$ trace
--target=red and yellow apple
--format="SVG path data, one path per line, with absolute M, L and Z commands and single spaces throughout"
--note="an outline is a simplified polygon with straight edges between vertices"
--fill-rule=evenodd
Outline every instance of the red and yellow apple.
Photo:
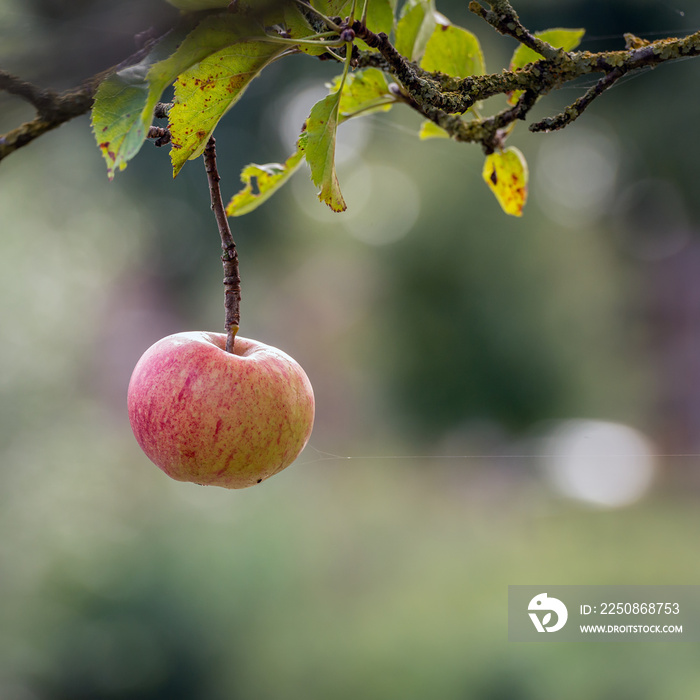
M 131 426 L 138 443 L 148 457 L 163 471 L 175 480 L 232 488 L 243 488 L 259 483 L 290 465 L 304 448 L 312 431 L 314 416 L 314 394 L 309 380 L 301 366 L 290 356 L 278 349 L 254 340 L 236 337 L 233 354 L 225 351 L 225 334 L 203 332 L 182 332 L 161 339 L 145 352 L 134 369 L 128 389 L 128 409 Z

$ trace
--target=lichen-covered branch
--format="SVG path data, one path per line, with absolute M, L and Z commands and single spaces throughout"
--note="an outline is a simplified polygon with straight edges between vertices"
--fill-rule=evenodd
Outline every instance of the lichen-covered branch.
M 562 112 L 552 117 L 545 118 L 529 126 L 529 130 L 533 132 L 547 132 L 561 129 L 579 117 L 583 112 L 592 102 L 597 97 L 614 84 L 614 83 L 626 73 L 620 68 L 615 68 L 606 74 L 591 88 L 582 96 L 576 100 Z
M 477 0 L 472 0 L 469 4 L 469 9 L 494 27 L 499 33 L 513 37 L 526 46 L 546 58 L 555 58 L 561 53 L 561 49 L 554 48 L 546 42 L 538 38 L 528 31 L 521 23 L 517 14 L 509 2 L 502 0 L 489 0 L 490 10 L 486 10 Z
M 377 49 L 386 63 L 388 70 L 406 89 L 416 99 L 417 95 L 421 97 L 420 103 L 425 100 L 430 102 L 434 107 L 443 108 L 443 98 L 438 84 L 429 74 L 410 62 L 396 50 L 385 33 L 376 34 L 368 29 L 361 21 L 357 20 L 347 27 L 352 29 L 356 37 L 363 40 L 369 47 Z
M 585 52 L 572 53 L 571 58 L 581 75 L 592 73 L 604 73 L 603 77 L 583 95 L 566 108 L 562 113 L 530 125 L 530 130 L 534 132 L 550 131 L 562 128 L 578 118 L 593 101 L 625 75 L 633 71 L 648 67 L 652 68 L 664 62 L 700 55 L 700 31 L 681 39 L 664 39 L 654 42 L 644 43 L 637 48 L 621 51 L 592 54 Z
M 539 98 L 583 76 L 599 73 L 603 75 L 597 83 L 561 113 L 531 125 L 529 130 L 539 132 L 560 129 L 578 118 L 593 101 L 626 74 L 644 68 L 652 68 L 662 63 L 700 55 L 700 31 L 683 38 L 669 38 L 651 42 L 630 39 L 628 35 L 626 50 L 599 52 L 567 52 L 555 48 L 535 37 L 521 23 L 507 0 L 489 0 L 490 11 L 477 2 L 470 2 L 470 9 L 503 33 L 514 37 L 543 56 L 541 60 L 514 71 L 457 78 L 438 73 L 429 73 L 395 56 L 396 51 L 385 35 L 375 35 L 365 28 L 355 27 L 356 33 L 372 47 L 378 49 L 385 64 L 401 86 L 397 93 L 406 103 L 442 128 L 457 141 L 481 143 L 487 154 L 500 145 L 503 130 L 517 120 L 523 120 Z M 466 120 L 461 116 L 476 103 L 500 94 L 509 94 L 523 90 L 517 104 L 490 117 Z M 364 63 L 366 57 L 361 55 L 357 62 Z
M 42 89 L 4 71 L 0 71 L 0 89 L 20 97 L 35 107 L 38 113 L 35 118 L 0 136 L 0 160 L 47 132 L 72 119 L 88 112 L 92 104 L 95 92 L 102 76 L 98 76 L 76 89 L 63 93 Z
M 398 85 L 395 94 L 412 108 L 441 127 L 457 141 L 480 143 L 487 154 L 500 146 L 514 121 L 525 119 L 538 99 L 584 76 L 600 74 L 597 83 L 560 113 L 530 125 L 530 131 L 541 132 L 559 129 L 573 122 L 600 96 L 626 74 L 644 68 L 652 68 L 662 63 L 700 55 L 700 31 L 683 38 L 670 38 L 649 42 L 627 34 L 625 50 L 592 53 L 587 51 L 566 51 L 552 46 L 536 36 L 524 26 L 508 0 L 470 0 L 469 9 L 498 31 L 514 38 L 543 58 L 517 70 L 505 70 L 498 73 L 460 77 L 428 72 L 399 53 L 386 34 L 371 32 L 361 20 L 321 19 L 314 15 L 319 30 L 335 31 L 348 42 L 361 38 L 372 50 L 358 51 L 357 46 L 353 47 L 352 67 L 376 67 L 393 76 Z M 39 88 L 0 70 L 0 89 L 16 95 L 33 105 L 37 111 L 37 117 L 0 137 L 0 160 L 47 131 L 89 111 L 98 84 L 104 77 L 126 65 L 137 62 L 150 47 L 148 45 L 121 64 L 92 78 L 74 90 L 60 94 Z M 519 95 L 517 102 L 489 117 L 463 116 L 478 102 L 484 102 L 495 95 Z M 149 134 L 161 146 L 167 141 L 167 133 L 156 128 Z M 340 47 L 337 53 L 319 56 L 327 59 L 342 60 L 345 47 Z M 315 12 L 301 0 L 297 0 L 310 13 Z

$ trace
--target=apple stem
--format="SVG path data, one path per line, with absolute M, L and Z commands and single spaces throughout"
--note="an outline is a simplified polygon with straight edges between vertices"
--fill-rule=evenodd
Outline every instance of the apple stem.
M 240 326 L 240 311 L 241 291 L 238 258 L 236 247 L 229 225 L 224 206 L 219 185 L 220 179 L 217 167 L 216 159 L 215 138 L 211 136 L 203 153 L 206 172 L 208 178 L 211 202 L 211 207 L 215 215 L 220 235 L 223 252 L 221 258 L 224 270 L 225 314 L 225 329 L 227 334 L 226 351 L 232 353 L 234 349 L 235 338 Z

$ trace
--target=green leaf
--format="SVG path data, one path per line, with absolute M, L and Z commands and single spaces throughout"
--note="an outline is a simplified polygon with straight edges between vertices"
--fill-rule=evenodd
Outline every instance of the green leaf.
M 303 149 L 307 161 L 311 169 L 311 178 L 315 185 L 321 188 L 318 195 L 320 200 L 326 203 L 332 210 L 337 212 L 344 211 L 347 207 L 340 190 L 335 168 L 335 150 L 339 113 L 338 115 L 341 92 L 333 92 L 314 105 L 299 140 L 299 148 Z
M 250 83 L 270 62 L 287 49 L 287 45 L 258 41 L 241 41 L 208 56 L 179 76 L 175 85 L 174 105 L 170 112 L 170 128 L 172 140 L 171 158 L 174 176 L 178 173 L 188 159 L 196 158 L 202 153 L 210 136 L 221 118 L 241 97 Z
M 312 0 L 311 5 L 320 12 L 327 16 L 325 17 L 339 16 L 350 11 L 351 0 Z
M 369 0 L 367 15 L 367 27 L 372 31 L 376 33 L 383 32 L 390 35 L 394 27 L 394 16 L 396 5 L 396 0 Z M 361 10 L 362 6 L 361 0 L 358 4 L 358 15 Z
M 367 68 L 348 75 L 342 88 L 339 106 L 339 114 L 341 123 L 359 113 L 366 114 L 379 111 L 389 111 L 393 104 L 386 101 L 394 98 L 390 92 L 385 75 L 377 68 Z M 330 87 L 335 93 L 340 87 L 342 80 L 341 76 L 337 76 Z
M 437 71 L 453 77 L 466 77 L 472 75 L 479 75 L 484 73 L 484 60 L 479 42 L 475 35 L 463 28 L 450 24 L 437 24 L 428 40 L 423 57 L 420 64 L 425 70 L 433 72 Z
M 319 186 L 326 182 L 325 192 L 331 194 L 327 197 L 323 189 L 320 198 L 337 211 L 345 209 L 335 175 L 334 166 L 328 166 L 327 158 L 331 147 L 334 153 L 335 141 L 332 123 L 326 122 L 326 128 L 319 124 L 319 138 L 315 125 L 321 110 L 316 113 L 313 112 L 298 143 L 297 150 L 284 164 L 274 163 L 262 165 L 250 164 L 241 172 L 241 179 L 245 186 L 229 203 L 227 210 L 228 216 L 239 216 L 250 212 L 265 202 L 286 183 L 302 164 L 309 142 L 309 122 L 312 126 L 312 144 L 319 141 L 319 150 L 325 162 L 320 169 L 324 171 L 315 182 Z M 377 111 L 388 111 L 393 104 L 387 104 L 386 100 L 393 97 L 389 91 L 385 75 L 378 69 L 368 68 L 347 76 L 342 88 L 337 108 L 337 125 L 359 113 L 366 114 Z M 328 95 L 330 106 L 329 117 L 343 78 L 337 76 L 332 85 L 332 94 Z M 324 114 L 329 108 L 327 103 L 323 108 Z
M 287 30 L 292 39 L 307 39 L 312 37 L 316 32 L 300 10 L 300 6 L 295 3 L 285 2 L 283 9 L 283 15 L 281 23 Z M 319 41 L 318 46 L 314 46 L 307 44 L 299 44 L 299 50 L 310 55 L 320 55 L 326 53 L 326 48 Z
M 535 36 L 556 48 L 560 48 L 566 51 L 571 51 L 579 45 L 586 29 L 567 29 L 557 28 L 536 32 Z M 542 60 L 542 56 L 533 50 L 521 44 L 516 49 L 512 57 L 510 64 L 510 70 L 521 68 L 530 63 Z
M 302 147 L 298 147 L 297 151 L 283 164 L 273 163 L 262 165 L 250 164 L 241 172 L 241 179 L 245 186 L 241 191 L 234 196 L 226 208 L 227 216 L 239 216 L 249 213 L 262 204 L 283 186 L 298 169 L 303 162 L 304 154 Z
M 187 160 L 195 158 L 201 154 L 211 134 L 222 117 L 240 98 L 252 80 L 269 64 L 290 48 L 290 44 L 278 43 L 265 37 L 260 24 L 253 16 L 241 18 L 238 14 L 213 15 L 205 19 L 187 39 L 187 55 L 197 60 L 190 62 L 184 71 L 179 71 L 175 91 L 175 103 L 170 113 L 170 127 L 173 146 L 171 153 L 174 176 L 178 173 Z M 271 26 L 278 23 L 288 29 L 294 39 L 301 39 L 313 35 L 313 31 L 295 6 L 285 4 L 283 8 L 275 7 L 276 12 L 265 16 L 263 24 Z M 325 47 L 309 47 L 309 53 L 324 53 Z M 175 64 L 180 56 L 174 55 L 170 63 Z M 173 66 L 163 66 L 167 71 Z
M 295 39 L 312 36 L 314 32 L 295 5 L 273 3 L 268 7 L 258 7 L 267 12 L 263 21 L 253 14 L 225 13 L 208 15 L 195 25 L 197 18 L 185 18 L 179 27 L 171 32 L 138 64 L 124 69 L 106 79 L 98 89 L 93 110 L 93 130 L 98 144 L 106 160 L 110 179 L 140 150 L 152 121 L 154 109 L 164 90 L 179 77 L 175 93 L 175 104 L 170 115 L 173 140 L 172 158 L 175 175 L 186 160 L 198 155 L 221 117 L 241 96 L 249 83 L 262 69 L 290 46 L 264 38 L 262 26 L 284 25 Z M 325 47 L 307 47 L 309 53 L 324 53 Z
M 175 88 L 175 103 L 170 113 L 170 129 L 173 147 L 170 153 L 173 166 L 173 175 L 177 175 L 186 162 L 201 155 L 210 136 L 225 113 L 240 99 L 250 83 L 266 66 L 291 48 L 289 44 L 275 42 L 262 34 L 261 24 L 254 17 L 242 18 L 237 15 L 214 15 L 202 22 L 188 39 L 190 55 L 195 55 L 200 59 L 179 75 Z M 263 23 L 267 26 L 283 25 L 293 39 L 303 39 L 313 35 L 313 31 L 296 6 L 285 3 L 283 7 L 274 7 L 276 13 L 265 15 Z M 311 47 L 303 46 L 309 53 L 325 53 L 325 46 Z
M 114 177 L 115 171 L 124 169 L 128 161 L 138 153 L 146 137 L 152 122 L 154 108 L 167 84 L 149 82 L 147 77 L 153 67 L 172 53 L 191 27 L 184 25 L 170 33 L 154 47 L 140 63 L 123 69 L 105 79 L 98 88 L 92 110 L 92 127 L 98 145 L 105 159 L 110 180 Z
M 395 38 L 395 49 L 410 61 L 418 61 L 423 54 L 426 44 L 436 25 L 434 0 L 407 0 L 402 9 L 400 17 L 396 27 Z
M 255 24 L 244 22 L 236 15 L 227 13 L 211 15 L 202 20 L 187 36 L 174 53 L 164 60 L 157 63 L 150 69 L 147 78 L 151 85 L 161 88 L 160 92 L 179 76 L 204 59 L 225 48 L 241 41 L 241 37 L 247 37 L 260 31 Z
M 187 37 L 173 54 L 165 60 L 153 66 L 148 76 L 150 82 L 158 82 L 167 85 L 174 81 L 177 77 L 211 55 L 243 40 L 247 40 L 261 33 L 261 29 L 251 22 L 244 22 L 238 15 L 228 13 L 211 15 L 203 19 Z
M 503 151 L 491 154 L 486 158 L 482 174 L 483 178 L 496 197 L 503 210 L 508 214 L 521 217 L 528 193 L 528 168 L 524 157 L 520 150 L 514 147 L 509 147 Z
M 118 72 L 103 82 L 98 90 L 93 111 L 93 129 L 99 146 L 107 162 L 109 177 L 113 177 L 115 170 L 124 168 L 129 160 L 134 157 L 142 145 L 152 121 L 154 109 L 163 92 L 177 77 L 216 52 L 261 32 L 252 19 L 243 21 L 239 15 L 227 13 L 208 16 L 193 28 L 191 21 L 186 21 L 157 45 L 141 63 Z
M 419 133 L 419 140 L 425 140 L 433 138 L 450 138 L 449 134 L 443 129 L 432 121 L 427 120 L 422 123 Z

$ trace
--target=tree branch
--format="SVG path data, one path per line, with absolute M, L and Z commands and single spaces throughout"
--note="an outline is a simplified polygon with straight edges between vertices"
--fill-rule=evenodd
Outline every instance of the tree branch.
M 576 100 L 561 113 L 551 117 L 545 118 L 538 122 L 532 124 L 528 127 L 531 132 L 547 132 L 557 130 L 565 127 L 579 117 L 587 107 L 591 104 L 593 100 L 599 96 L 625 74 L 625 71 L 618 67 L 607 73 L 591 88 L 581 97 Z
M 384 59 L 392 75 L 410 92 L 413 99 L 420 104 L 428 101 L 433 107 L 443 108 L 443 98 L 439 86 L 428 73 L 409 61 L 399 53 L 391 43 L 385 33 L 376 34 L 370 30 L 359 20 L 356 20 L 348 27 L 354 31 L 356 37 L 363 40 L 371 48 L 376 48 Z
M 476 14 L 494 27 L 499 33 L 513 37 L 526 46 L 547 59 L 555 58 L 563 51 L 554 47 L 530 33 L 521 23 L 517 14 L 511 5 L 507 0 L 487 0 L 492 10 L 486 10 L 477 0 L 472 0 L 469 4 L 469 10 Z
M 0 160 L 47 132 L 72 119 L 88 112 L 92 104 L 97 87 L 106 74 L 100 74 L 94 77 L 78 88 L 61 94 L 48 90 L 44 90 L 4 71 L 0 71 L 0 89 L 20 97 L 34 106 L 38 115 L 32 120 L 0 136 Z
M 215 140 L 212 135 L 209 140 L 203 154 L 205 166 L 209 184 L 211 204 L 218 226 L 223 252 L 221 258 L 224 270 L 225 310 L 225 329 L 227 334 L 226 351 L 232 353 L 234 349 L 235 338 L 239 329 L 240 319 L 241 284 L 236 246 L 230 229 L 223 202 L 219 183 L 220 179 L 217 167 L 216 158 Z
M 373 51 L 353 51 L 353 66 L 374 66 L 392 75 L 399 85 L 396 94 L 416 111 L 440 126 L 458 141 L 479 142 L 487 153 L 500 146 L 507 128 L 517 120 L 525 119 L 539 98 L 585 75 L 603 74 L 598 83 L 560 113 L 531 125 L 530 130 L 539 132 L 562 128 L 578 118 L 592 102 L 627 73 L 682 58 L 700 55 L 700 31 L 681 39 L 673 37 L 648 43 L 626 34 L 626 50 L 599 53 L 562 51 L 539 39 L 523 26 L 509 0 L 481 0 L 489 4 L 489 10 L 477 0 L 471 0 L 468 8 L 501 33 L 513 37 L 543 57 L 521 69 L 485 75 L 474 75 L 460 78 L 426 71 L 400 54 L 384 33 L 374 33 L 360 20 L 341 22 L 338 17 L 331 20 L 330 30 L 362 39 Z M 0 70 L 0 89 L 14 94 L 32 104 L 37 110 L 36 118 L 0 137 L 0 160 L 47 131 L 90 110 L 97 85 L 111 73 L 139 61 L 152 46 L 151 41 L 136 54 L 117 66 L 95 76 L 76 89 L 60 94 L 42 89 Z M 487 118 L 462 118 L 476 103 L 497 95 L 509 94 L 520 92 L 518 103 Z M 153 131 L 150 135 L 163 144 L 164 133 Z
M 495 0 L 489 3 L 495 9 L 488 11 L 473 0 L 469 7 L 499 29 L 512 36 L 539 53 L 548 57 L 514 71 L 458 78 L 438 73 L 428 73 L 410 63 L 411 73 L 394 56 L 395 50 L 384 35 L 374 35 L 366 29 L 357 33 L 371 46 L 376 47 L 401 86 L 396 94 L 414 109 L 441 127 L 455 140 L 481 143 L 487 154 L 500 145 L 501 137 L 500 131 L 516 120 L 524 119 L 540 97 L 582 76 L 598 73 L 604 74 L 597 84 L 559 114 L 531 125 L 530 130 L 538 132 L 559 129 L 574 121 L 593 101 L 627 73 L 644 68 L 652 68 L 665 62 L 700 55 L 700 31 L 681 39 L 669 38 L 652 42 L 628 41 L 629 49 L 596 53 L 584 52 L 565 52 L 537 39 L 522 26 L 508 2 Z M 479 101 L 501 94 L 509 94 L 517 91 L 524 91 L 515 107 L 506 109 L 489 118 L 466 121 L 459 116 Z

